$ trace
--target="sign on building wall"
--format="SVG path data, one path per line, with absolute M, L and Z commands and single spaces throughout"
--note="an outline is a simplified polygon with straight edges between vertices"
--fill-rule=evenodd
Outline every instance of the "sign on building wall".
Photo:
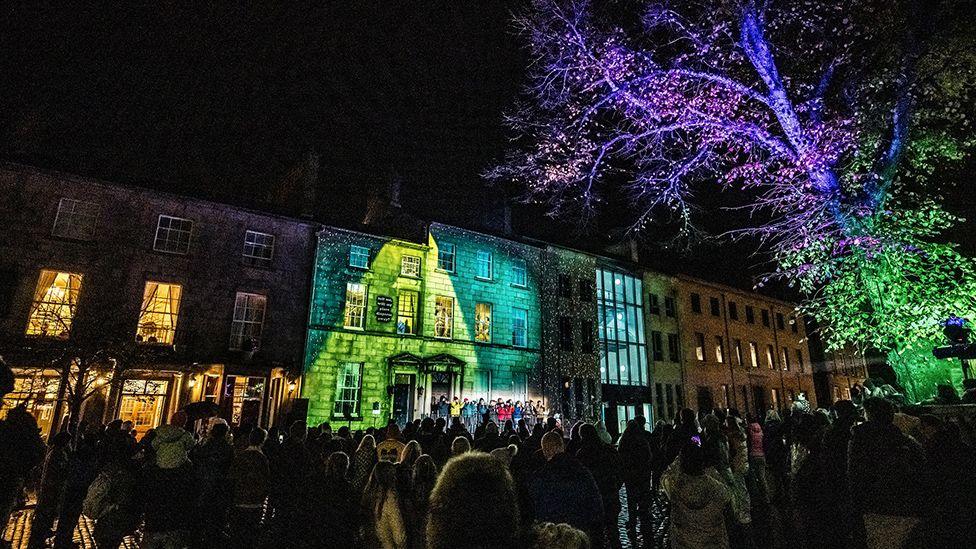
M 378 322 L 388 322 L 392 320 L 393 314 L 393 300 L 391 296 L 379 295 L 376 298 L 376 306 L 375 317 Z

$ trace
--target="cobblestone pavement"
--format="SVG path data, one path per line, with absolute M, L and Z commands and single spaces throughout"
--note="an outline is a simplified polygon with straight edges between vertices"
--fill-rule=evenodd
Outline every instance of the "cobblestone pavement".
M 33 513 L 32 507 L 16 511 L 12 516 L 10 522 L 3 534 L 3 541 L 10 544 L 11 549 L 27 549 Z M 73 540 L 77 545 L 79 549 L 96 549 L 96 545 L 93 539 L 94 522 L 82 515 L 73 535 Z M 138 544 L 132 536 L 125 538 L 119 548 L 130 549 L 138 549 Z

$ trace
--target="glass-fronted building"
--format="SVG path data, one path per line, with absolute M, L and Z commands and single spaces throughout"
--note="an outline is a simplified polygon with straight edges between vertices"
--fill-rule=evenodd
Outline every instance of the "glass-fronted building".
M 606 264 L 598 266 L 596 273 L 598 333 L 600 345 L 600 373 L 604 418 L 610 430 L 622 431 L 627 421 L 639 415 L 646 417 L 649 423 L 653 420 L 652 412 L 651 373 L 648 362 L 644 323 L 644 306 L 643 285 L 640 277 L 621 268 Z

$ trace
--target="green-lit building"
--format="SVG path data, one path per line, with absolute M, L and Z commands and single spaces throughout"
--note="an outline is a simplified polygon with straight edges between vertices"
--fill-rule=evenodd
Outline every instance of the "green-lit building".
M 402 423 L 429 413 L 432 400 L 444 395 L 450 397 L 524 400 L 542 398 L 540 360 L 540 272 L 544 250 L 538 247 L 437 223 L 429 225 L 425 243 L 332 228 L 323 229 L 318 235 L 302 396 L 308 400 L 308 423 L 352 424 L 353 429 L 383 424 L 392 417 Z

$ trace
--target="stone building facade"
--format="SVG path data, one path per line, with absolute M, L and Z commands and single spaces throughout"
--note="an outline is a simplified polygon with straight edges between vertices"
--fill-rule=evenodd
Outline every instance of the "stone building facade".
M 182 404 L 205 400 L 215 403 L 230 422 L 274 423 L 298 391 L 315 227 L 310 223 L 221 204 L 12 164 L 0 165 L 0 214 L 5 226 L 0 238 L 0 353 L 17 374 L 16 390 L 4 400 L 3 409 L 23 403 L 36 415 L 45 433 L 58 426 L 72 405 L 83 405 L 83 416 L 90 421 L 132 420 L 141 433 L 159 424 Z
M 862 385 L 868 376 L 868 363 L 864 354 L 856 349 L 849 348 L 833 351 L 825 351 L 819 357 L 811 344 L 811 349 L 814 359 L 813 365 L 815 386 L 817 390 L 818 402 L 825 406 L 832 404 L 838 400 L 851 400 L 851 389 L 858 385 Z
M 309 423 L 332 422 L 358 428 L 384 424 L 392 418 L 401 423 L 429 414 L 433 402 L 440 398 L 535 400 L 542 399 L 539 376 L 541 319 L 539 298 L 541 250 L 534 246 L 437 223 L 429 226 L 426 242 L 420 243 L 327 227 L 319 233 L 306 352 L 306 370 L 302 396 L 308 399 Z
M 815 392 L 804 324 L 792 304 L 730 287 L 679 275 L 676 282 L 683 374 L 684 401 L 692 408 L 705 409 L 716 407 L 735 408 L 743 412 L 763 413 L 767 410 L 789 407 L 798 399 L 805 398 L 815 405 Z
M 681 323 L 678 317 L 678 299 L 677 282 L 674 277 L 646 270 L 643 277 L 644 288 L 646 294 L 645 319 L 649 350 L 649 360 L 653 374 L 654 390 L 654 419 L 673 421 L 684 406 L 684 395 L 683 388 L 685 383 L 682 366 L 681 333 Z

